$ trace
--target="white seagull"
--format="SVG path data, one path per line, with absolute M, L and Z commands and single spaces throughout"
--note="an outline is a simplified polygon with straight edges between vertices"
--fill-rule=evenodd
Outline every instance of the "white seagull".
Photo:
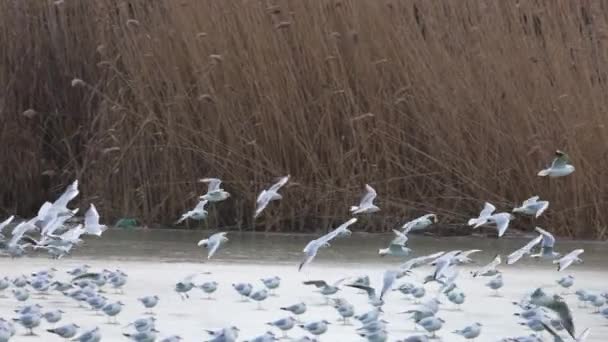
M 521 206 L 513 209 L 512 212 L 516 213 L 520 213 L 526 215 L 533 216 L 537 218 L 542 215 L 543 212 L 547 209 L 549 205 L 549 201 L 539 201 L 540 196 L 533 196 L 523 202 Z
M 107 226 L 99 223 L 100 218 L 99 214 L 96 209 L 96 207 L 91 203 L 89 208 L 85 214 L 84 226 L 85 234 L 94 235 L 100 237 L 105 230 L 107 230 Z
M 478 270 L 479 271 L 471 272 L 473 276 L 473 277 L 482 276 L 492 276 L 497 274 L 501 272 L 496 269 L 496 267 L 502 263 L 500 255 L 496 255 L 496 256 L 492 262 Z
M 373 204 L 373 202 L 377 196 L 376 192 L 369 184 L 365 184 L 366 193 L 361 200 L 358 206 L 350 206 L 350 212 L 356 215 L 357 214 L 372 213 L 376 212 L 380 210 L 380 208 Z
M 543 237 L 542 235 L 538 235 L 537 237 L 533 239 L 521 248 L 513 252 L 507 256 L 507 259 L 506 264 L 511 265 L 515 263 L 521 259 L 523 257 L 531 253 L 532 249 L 542 241 Z
M 383 256 L 389 255 L 399 257 L 408 256 L 412 249 L 407 248 L 406 245 L 408 238 L 405 234 L 397 230 L 393 230 L 394 234 L 396 235 L 394 239 L 390 242 L 389 247 L 383 249 L 379 249 L 378 255 Z
M 258 196 L 256 200 L 256 208 L 255 212 L 254 217 L 255 218 L 266 208 L 269 202 L 282 199 L 282 196 L 278 192 L 288 181 L 290 177 L 290 174 L 279 179 L 279 181 L 271 186 L 269 189 L 262 190 L 262 192 Z
M 564 270 L 574 263 L 581 263 L 583 262 L 579 257 L 580 254 L 584 253 L 584 249 L 576 249 L 561 258 L 561 259 L 553 261 L 553 264 L 558 264 L 558 272 L 560 272 Z
M 423 230 L 429 226 L 437 222 L 437 214 L 430 213 L 417 218 L 404 224 L 402 228 L 404 234 L 407 234 L 412 231 Z
M 175 222 L 175 224 L 179 224 L 187 219 L 202 220 L 206 218 L 208 214 L 207 210 L 205 208 L 208 202 L 207 200 L 201 200 L 195 207 L 195 208 L 183 214 L 180 219 Z
M 351 232 L 348 227 L 358 221 L 356 218 L 352 218 L 335 229 L 328 233 L 316 239 L 312 240 L 307 244 L 303 250 L 303 253 L 305 253 L 304 258 L 300 264 L 298 270 L 301 271 L 303 267 L 310 263 L 315 257 L 317 253 L 319 248 L 324 247 L 328 247 L 330 246 L 329 242 L 335 238 L 339 236 L 347 236 L 351 234 Z
M 220 187 L 222 182 L 219 178 L 204 178 L 199 180 L 199 182 L 208 183 L 208 189 L 206 194 L 200 197 L 201 200 L 205 200 L 211 202 L 217 202 L 225 200 L 230 197 L 230 194 Z
M 567 154 L 562 151 L 558 150 L 555 153 L 555 158 L 552 163 L 551 166 L 538 172 L 538 176 L 559 177 L 567 176 L 575 171 L 574 165 L 569 164 L 569 158 Z
M 226 236 L 227 232 L 221 232 L 211 235 L 209 238 L 201 240 L 197 243 L 198 246 L 202 246 L 208 249 L 208 259 L 210 259 L 216 252 L 220 246 L 222 244 L 228 241 L 228 239 Z

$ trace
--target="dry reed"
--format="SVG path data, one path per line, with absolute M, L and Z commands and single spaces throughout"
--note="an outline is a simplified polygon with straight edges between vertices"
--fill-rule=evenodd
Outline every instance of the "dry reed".
M 256 228 L 291 232 L 319 229 L 348 217 L 347 208 L 358 199 L 367 181 L 377 188 L 382 212 L 364 221 L 368 231 L 384 231 L 407 219 L 432 210 L 440 215 L 443 225 L 457 229 L 488 200 L 505 210 L 535 193 L 551 201 L 550 210 L 537 223 L 523 218 L 513 225 L 526 230 L 537 224 L 568 236 L 605 238 L 608 220 L 607 193 L 607 61 L 608 10 L 603 2 L 553 1 L 322 1 L 105 0 L 85 1 L 8 0 L 0 2 L 0 115 L 0 169 L 4 178 L 0 214 L 16 212 L 26 217 L 75 177 L 82 181 L 81 206 L 94 201 L 104 217 L 135 216 L 147 223 L 173 221 L 206 188 L 195 180 L 203 176 L 222 177 L 234 198 L 213 207 L 210 225 L 233 225 L 250 230 L 255 193 L 277 176 L 290 173 L 295 181 L 284 190 L 284 201 L 272 204 Z M 578 171 L 568 178 L 550 180 L 534 176 L 558 148 L 569 152 Z

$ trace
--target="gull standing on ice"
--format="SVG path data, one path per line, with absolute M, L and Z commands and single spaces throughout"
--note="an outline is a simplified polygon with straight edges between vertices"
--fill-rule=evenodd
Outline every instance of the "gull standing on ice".
M 290 177 L 290 174 L 279 179 L 279 181 L 271 186 L 269 189 L 262 190 L 258 196 L 256 200 L 256 208 L 255 212 L 254 217 L 255 218 L 266 208 L 269 202 L 282 199 L 282 196 L 278 192 L 288 181 Z
M 473 324 L 469 326 L 468 326 L 461 330 L 456 330 L 452 332 L 463 337 L 467 340 L 473 339 L 473 340 L 479 336 L 481 332 L 481 330 L 482 324 L 477 322 Z
M 526 215 L 533 216 L 537 218 L 542 215 L 543 212 L 547 209 L 549 205 L 549 201 L 539 201 L 540 196 L 533 196 L 523 202 L 521 206 L 513 209 L 512 212 L 516 213 L 520 213 Z
M 85 232 L 83 233 L 90 235 L 94 235 L 100 237 L 105 230 L 107 230 L 107 226 L 99 223 L 100 218 L 99 214 L 96 209 L 96 208 L 92 203 L 89 208 L 85 214 L 84 227 Z
M 175 224 L 179 224 L 187 219 L 202 220 L 206 218 L 208 214 L 207 210 L 205 210 L 205 206 L 207 205 L 208 201 L 206 200 L 201 200 L 195 207 L 195 208 L 183 214 L 180 219 L 175 222 Z
M 208 238 L 199 241 L 197 245 L 202 246 L 208 249 L 208 259 L 210 259 L 216 252 L 220 246 L 222 244 L 228 241 L 228 239 L 226 236 L 227 232 L 220 232 L 212 235 Z
M 373 202 L 377 196 L 376 192 L 368 183 L 365 186 L 366 193 L 361 200 L 358 206 L 350 206 L 350 212 L 355 215 L 360 214 L 365 214 L 372 213 L 376 212 L 380 210 L 380 208 L 373 204 Z
M 576 249 L 561 258 L 561 259 L 553 261 L 553 264 L 558 264 L 558 268 L 557 269 L 559 273 L 569 267 L 572 263 L 581 263 L 583 262 L 579 257 L 580 254 L 584 253 L 584 249 Z
M 551 166 L 538 172 L 538 176 L 559 177 L 567 176 L 575 171 L 575 168 L 569 162 L 569 158 L 567 154 L 562 151 L 558 150 L 555 153 L 555 158 L 552 163 Z
M 208 189 L 206 194 L 200 197 L 201 200 L 212 202 L 219 202 L 225 200 L 230 197 L 230 193 L 223 190 L 225 189 L 220 188 L 222 181 L 217 178 L 204 178 L 199 180 L 199 182 L 208 183 Z

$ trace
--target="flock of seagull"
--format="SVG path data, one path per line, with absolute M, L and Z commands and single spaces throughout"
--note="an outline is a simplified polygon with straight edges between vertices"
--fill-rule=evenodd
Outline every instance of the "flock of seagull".
M 384 271 L 381 288 L 372 287 L 368 276 L 343 278 L 331 284 L 323 280 L 307 280 L 302 285 L 315 287 L 326 299 L 326 303 L 334 307 L 345 325 L 351 317 L 362 325 L 355 331 L 362 339 L 372 342 L 388 341 L 388 322 L 382 318 L 387 294 L 397 291 L 415 300 L 415 306 L 403 312 L 427 333 L 413 335 L 398 341 L 409 342 L 423 342 L 434 338 L 445 322 L 438 314 L 440 307 L 440 295 L 459 307 L 467 297 L 457 283 L 461 266 L 473 264 L 472 256 L 480 249 L 440 252 L 411 258 L 397 267 Z M 23 256 L 30 250 L 44 250 L 53 258 L 61 259 L 83 243 L 82 235 L 101 236 L 107 227 L 101 223 L 96 207 L 92 203 L 82 219 L 77 217 L 78 210 L 67 207 L 78 194 L 78 181 L 74 181 L 56 201 L 44 203 L 34 218 L 13 224 L 13 215 L 0 224 L 0 253 L 14 258 Z M 45 296 L 54 291 L 99 314 L 108 316 L 109 323 L 114 323 L 124 304 L 107 298 L 103 289 L 109 287 L 121 293 L 129 277 L 121 270 L 103 270 L 94 272 L 84 265 L 68 272 L 71 280 L 63 282 L 56 279 L 56 269 L 35 272 L 30 277 L 0 278 L 0 294 L 11 286 L 14 299 L 25 304 L 32 292 Z M 577 336 L 571 311 L 561 295 L 547 293 L 540 287 L 517 303 L 522 325 L 532 330 L 534 334 L 501 339 L 522 342 L 543 341 L 540 333 L 547 331 L 555 341 L 584 341 L 590 333 L 589 328 Z M 511 265 L 526 257 L 551 261 L 560 272 L 581 261 L 582 249 L 577 249 L 563 255 L 555 250 L 555 236 L 540 227 L 536 227 L 537 236 L 522 247 L 506 256 L 506 264 Z M 495 227 L 498 237 L 503 236 L 517 213 L 537 218 L 548 209 L 549 202 L 533 196 L 509 212 L 497 212 L 494 205 L 486 203 L 478 216 L 470 219 L 467 223 L 473 230 L 483 226 Z M 327 320 L 303 322 L 296 317 L 307 311 L 307 305 L 302 302 L 280 308 L 291 315 L 267 323 L 283 333 L 281 337 L 270 331 L 247 342 L 265 342 L 286 338 L 286 332 L 297 326 L 311 335 L 293 341 L 316 341 L 328 330 L 331 323 Z M 46 310 L 39 304 L 29 304 L 15 310 L 17 317 L 10 320 L 0 318 L 0 342 L 9 341 L 16 333 L 14 322 L 20 324 L 30 335 L 45 320 L 51 324 L 59 323 L 64 312 L 60 310 Z M 407 245 L 409 233 L 426 230 L 437 222 L 437 215 L 430 213 L 408 222 L 392 232 L 396 235 L 386 248 L 378 249 L 379 256 L 408 257 L 412 251 Z M 159 301 L 158 295 L 138 298 L 148 312 L 146 316 L 129 324 L 135 332 L 124 334 L 127 339 L 140 342 L 151 341 L 174 342 L 182 339 L 176 335 L 159 339 L 153 309 Z M 358 219 L 352 218 L 328 233 L 310 241 L 303 249 L 303 258 L 298 267 L 299 272 L 312 263 L 318 253 L 340 239 L 346 238 L 352 234 L 350 228 Z M 204 220 L 208 214 L 206 207 L 209 203 L 220 202 L 229 198 L 230 194 L 221 188 L 221 179 L 205 178 L 200 181 L 208 184 L 208 189 L 194 208 L 181 216 L 175 224 L 190 220 Z M 245 300 L 258 302 L 258 307 L 280 287 L 281 277 L 262 278 L 263 287 L 257 288 L 251 283 L 236 283 L 231 286 Z M 101 328 L 81 331 L 78 325 L 71 323 L 48 329 L 48 333 L 55 334 L 67 340 L 86 342 L 101 341 Z M 497 254 L 490 263 L 472 272 L 471 277 L 488 277 L 487 287 L 499 293 L 504 284 L 500 267 L 503 258 Z M 257 197 L 254 217 L 258 217 L 271 202 L 283 199 L 279 191 L 290 179 L 289 175 L 281 178 Z M 365 293 L 372 310 L 356 315 L 355 307 L 344 298 L 333 297 L 340 289 L 341 284 Z M 174 290 L 185 301 L 191 290 L 197 287 L 210 297 L 220 285 L 214 281 L 196 284 L 194 274 L 176 283 Z M 549 168 L 539 171 L 538 176 L 563 177 L 575 172 L 565 153 L 556 151 L 556 156 Z M 351 215 L 369 215 L 381 210 L 374 202 L 378 193 L 366 183 L 365 193 L 358 204 L 350 207 Z M 608 308 L 600 310 L 608 298 L 608 294 L 581 290 L 575 293 L 581 302 L 596 307 L 599 313 L 608 318 Z M 211 259 L 228 241 L 227 232 L 219 232 L 199 241 L 197 245 L 207 249 L 207 258 Z M 234 342 L 238 340 L 240 329 L 233 326 L 208 332 L 210 342 Z M 452 333 L 469 341 L 482 335 L 483 324 L 476 322 Z M 424 278 L 424 284 L 397 282 L 423 266 L 431 267 L 432 272 Z M 569 275 L 558 280 L 557 284 L 567 290 L 574 284 L 574 277 Z M 438 283 L 439 292 L 429 300 L 425 284 Z M 2 232 L 12 225 L 10 237 Z

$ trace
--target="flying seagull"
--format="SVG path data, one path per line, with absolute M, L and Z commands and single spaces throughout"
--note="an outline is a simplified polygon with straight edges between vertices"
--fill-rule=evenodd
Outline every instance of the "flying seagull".
M 414 231 L 423 230 L 433 224 L 437 223 L 437 215 L 432 213 L 424 215 L 406 223 L 402 227 L 403 233 L 407 235 L 409 232 Z
M 183 214 L 180 219 L 175 222 L 175 224 L 179 224 L 182 222 L 187 219 L 202 220 L 206 218 L 208 214 L 207 210 L 205 210 L 205 206 L 207 205 L 208 201 L 206 200 L 201 200 L 196 206 L 195 208 Z
M 583 262 L 579 257 L 580 254 L 584 253 L 584 249 L 576 249 L 561 258 L 561 259 L 553 261 L 553 264 L 558 264 L 558 268 L 557 269 L 559 273 L 569 267 L 572 263 L 581 263 Z
M 211 202 L 217 202 L 222 201 L 230 197 L 230 194 L 220 187 L 222 182 L 219 178 L 204 178 L 199 180 L 199 182 L 208 183 L 208 189 L 206 194 L 200 197 L 201 200 L 205 200 Z
M 506 264 L 511 265 L 515 263 L 521 259 L 522 257 L 531 253 L 532 249 L 542 241 L 543 237 L 542 235 L 538 235 L 537 237 L 533 239 L 521 248 L 513 252 L 507 256 L 507 259 Z
M 388 247 L 383 249 L 379 249 L 379 255 L 382 256 L 390 255 L 392 256 L 403 257 L 408 255 L 412 251 L 408 247 L 407 249 L 406 244 L 408 240 L 407 236 L 403 233 L 397 230 L 392 230 L 396 236 L 390 243 Z
M 212 235 L 208 238 L 199 241 L 197 245 L 202 246 L 208 249 L 208 259 L 210 259 L 216 252 L 219 249 L 220 245 L 228 241 L 228 239 L 226 236 L 227 232 L 220 232 Z
M 101 236 L 104 231 L 107 230 L 107 226 L 103 225 L 99 223 L 100 218 L 99 214 L 96 209 L 96 207 L 91 203 L 89 208 L 85 214 L 84 229 L 86 234 L 90 235 Z
M 368 183 L 365 186 L 366 193 L 361 200 L 358 206 L 351 206 L 349 211 L 353 214 L 365 214 L 372 213 L 376 212 L 380 210 L 380 208 L 373 204 L 373 202 L 377 196 L 376 192 Z
M 351 225 L 358 221 L 356 218 L 351 218 L 351 219 L 330 232 L 316 239 L 312 240 L 307 244 L 303 250 L 304 255 L 304 259 L 300 263 L 298 270 L 301 271 L 303 267 L 312 262 L 318 252 L 319 248 L 324 247 L 328 247 L 330 246 L 329 242 L 337 237 L 342 236 L 349 236 L 352 232 L 347 228 Z
M 282 196 L 278 192 L 288 181 L 290 177 L 290 174 L 279 179 L 279 181 L 271 186 L 269 189 L 262 190 L 262 191 L 258 196 L 256 200 L 256 208 L 255 212 L 254 217 L 255 218 L 266 208 L 269 202 L 282 199 Z
M 558 150 L 555 153 L 555 157 L 550 167 L 549 167 L 538 172 L 538 176 L 559 177 L 567 176 L 575 171 L 575 168 L 569 162 L 569 158 L 567 154 L 562 151 Z
M 533 196 L 523 202 L 521 206 L 513 209 L 512 212 L 521 214 L 526 215 L 533 216 L 537 218 L 542 215 L 543 212 L 547 209 L 549 205 L 549 201 L 539 200 L 541 198 L 538 196 Z

